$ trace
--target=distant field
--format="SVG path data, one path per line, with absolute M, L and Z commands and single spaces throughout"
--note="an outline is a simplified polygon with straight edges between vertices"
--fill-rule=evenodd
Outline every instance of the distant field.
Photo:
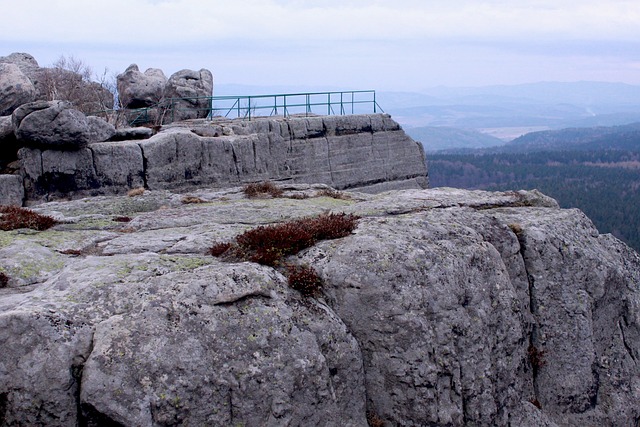
M 521 136 L 531 132 L 535 132 L 540 131 L 549 130 L 552 128 L 545 126 L 530 126 L 526 127 L 509 127 L 487 128 L 481 128 L 476 130 L 482 133 L 502 140 L 506 142 L 510 141 Z

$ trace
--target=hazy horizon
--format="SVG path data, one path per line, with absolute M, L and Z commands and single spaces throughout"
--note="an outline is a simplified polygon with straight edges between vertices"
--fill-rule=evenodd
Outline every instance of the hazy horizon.
M 354 0 L 329 1 L 275 0 L 228 2 L 205 0 L 115 0 L 108 2 L 24 0 L 18 7 L 6 0 L 0 0 L 5 5 L 0 33 L 0 57 L 15 52 L 30 52 L 42 66 L 51 65 L 60 55 L 73 56 L 86 62 L 99 74 L 106 67 L 112 73 L 121 72 L 133 62 L 142 69 L 160 68 L 168 75 L 183 68 L 212 70 L 217 84 L 278 85 L 398 91 L 414 91 L 441 86 L 454 87 L 476 87 L 490 85 L 508 85 L 546 81 L 600 81 L 640 85 L 640 3 L 626 0 L 603 2 L 592 0 L 525 0 L 512 5 L 500 0 L 483 1 L 453 0 L 447 2 L 400 0 L 393 2 Z

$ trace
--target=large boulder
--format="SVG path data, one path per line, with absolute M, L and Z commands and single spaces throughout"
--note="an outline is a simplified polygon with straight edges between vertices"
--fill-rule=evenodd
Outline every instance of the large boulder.
M 12 119 L 15 134 L 18 140 L 26 145 L 44 146 L 51 148 L 79 148 L 91 141 L 91 130 L 86 117 L 83 113 L 72 108 L 72 104 L 65 101 L 37 101 L 20 106 L 13 112 Z
M 31 102 L 35 99 L 36 93 L 35 87 L 29 78 L 22 72 L 18 66 L 12 63 L 0 63 L 0 116 L 10 115 L 16 108 L 23 104 Z
M 11 63 L 16 65 L 24 72 L 28 72 L 29 70 L 33 70 L 39 68 L 39 64 L 33 56 L 27 53 L 21 52 L 15 52 L 6 56 L 0 57 L 0 63 Z
M 2 140 L 9 138 L 14 136 L 14 131 L 11 114 L 6 116 L 0 116 L 0 144 L 2 144 Z
M 9 278 L 0 296 L 0 424 L 44 426 L 108 425 L 147 426 L 190 425 L 236 426 L 362 426 L 373 425 L 396 426 L 635 426 L 640 416 L 640 288 L 640 256 L 611 235 L 601 235 L 580 210 L 559 208 L 557 203 L 535 191 L 493 193 L 452 189 L 404 190 L 372 195 L 342 192 L 334 199 L 326 186 L 289 185 L 280 199 L 248 199 L 240 188 L 223 190 L 202 188 L 189 195 L 205 203 L 184 204 L 184 194 L 150 190 L 134 197 L 104 197 L 40 204 L 36 210 L 61 220 L 51 231 L 0 231 L 0 268 Z M 288 286 L 282 270 L 247 262 L 226 262 L 205 254 L 214 241 L 227 242 L 251 228 L 327 212 L 353 213 L 361 217 L 353 233 L 341 239 L 320 241 L 285 262 L 311 266 L 325 284 L 317 297 L 305 297 Z
M 40 100 L 64 100 L 72 102 L 75 108 L 85 113 L 91 113 L 113 108 L 114 102 L 114 96 L 109 90 L 99 83 L 91 81 L 91 69 L 81 62 L 72 58 L 68 59 L 63 57 L 53 67 L 40 67 L 34 57 L 26 53 L 13 53 L 4 57 L 0 57 L 0 64 L 12 64 L 18 67 L 31 83 L 35 90 L 34 97 L 29 101 Z
M 140 72 L 137 64 L 132 64 L 121 74 L 117 75 L 117 86 L 119 99 L 123 106 L 131 109 L 148 107 L 157 105 L 162 100 L 164 89 L 167 79 L 162 70 L 153 68 L 147 69 L 144 73 Z
M 167 120 L 175 121 L 188 119 L 205 118 L 209 113 L 211 106 L 211 102 L 210 98 L 213 92 L 213 75 L 209 70 L 203 69 L 197 71 L 185 69 L 177 72 L 171 76 L 166 84 L 164 91 L 165 102 L 170 106 L 170 111 L 171 117 L 167 117 Z
M 116 134 L 116 130 L 114 126 L 103 119 L 99 117 L 95 116 L 87 116 L 86 119 L 89 129 L 89 136 L 91 142 L 101 142 L 109 140 Z

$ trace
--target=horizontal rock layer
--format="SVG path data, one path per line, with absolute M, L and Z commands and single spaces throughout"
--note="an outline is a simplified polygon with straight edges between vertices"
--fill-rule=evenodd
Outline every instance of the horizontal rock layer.
M 253 425 L 366 426 L 368 420 L 402 426 L 569 426 L 634 425 L 640 417 L 640 256 L 610 235 L 600 235 L 581 211 L 560 209 L 554 201 L 536 192 L 493 193 L 447 189 L 393 191 L 376 195 L 344 193 L 332 199 L 324 186 L 290 185 L 280 199 L 247 199 L 240 189 L 201 189 L 186 196 L 161 190 L 130 197 L 104 197 L 40 204 L 37 211 L 54 216 L 62 222 L 48 231 L 0 231 L 0 269 L 8 278 L 7 288 L 0 290 L 0 415 L 3 425 L 73 426 L 78 425 Z M 248 262 L 227 263 L 205 254 L 214 241 L 228 241 L 250 228 L 329 211 L 361 215 L 356 232 L 342 239 L 322 241 L 286 261 L 313 267 L 325 283 L 322 295 L 308 299 L 288 287 L 280 271 Z
M 340 189 L 355 188 L 376 192 L 396 188 L 425 188 L 428 184 L 426 164 L 421 146 L 405 134 L 387 114 L 352 116 L 298 117 L 283 119 L 267 118 L 250 121 L 196 121 L 168 127 L 148 140 L 94 143 L 75 151 L 62 151 L 25 148 L 20 150 L 27 199 L 33 200 L 82 195 L 121 194 L 137 186 L 152 189 L 187 189 L 207 185 L 227 186 L 266 180 L 300 183 L 324 183 Z

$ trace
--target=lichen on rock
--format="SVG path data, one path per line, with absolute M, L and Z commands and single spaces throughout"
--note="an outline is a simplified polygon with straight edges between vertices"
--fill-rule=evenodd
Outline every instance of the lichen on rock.
M 554 201 L 535 191 L 494 193 L 448 189 L 394 191 L 375 195 L 345 192 L 349 200 L 312 196 L 327 186 L 282 186 L 283 198 L 248 199 L 240 187 L 226 189 L 202 188 L 189 194 L 207 203 L 182 204 L 183 194 L 147 190 L 139 199 L 113 196 L 40 204 L 37 211 L 54 216 L 60 223 L 47 232 L 0 232 L 0 269 L 12 278 L 0 293 L 0 395 L 4 424 L 75 426 L 109 422 L 115 425 L 302 425 L 367 426 L 367 419 L 392 425 L 570 426 L 595 425 L 631 425 L 640 417 L 638 359 L 640 355 L 640 256 L 611 235 L 601 235 L 580 210 L 560 209 Z M 334 240 L 323 240 L 287 258 L 288 263 L 312 267 L 323 283 L 322 291 L 305 296 L 290 288 L 280 270 L 250 262 L 222 262 L 206 254 L 213 241 L 229 241 L 252 228 L 318 215 L 328 210 L 361 216 L 353 233 Z M 23 260 L 35 254 L 56 267 L 33 275 Z M 129 222 L 113 221 L 125 205 Z M 306 198 L 286 198 L 291 194 L 308 194 Z

